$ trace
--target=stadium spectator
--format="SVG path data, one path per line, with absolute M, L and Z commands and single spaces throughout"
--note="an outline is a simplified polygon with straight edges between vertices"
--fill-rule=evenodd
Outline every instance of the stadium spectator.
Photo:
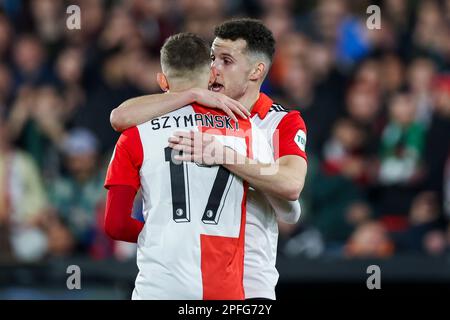
M 357 225 L 348 221 L 349 209 L 360 203 L 366 204 L 371 218 L 377 220 L 391 233 L 409 229 L 409 216 L 425 191 L 435 194 L 439 219 L 450 221 L 448 176 L 450 123 L 450 88 L 448 76 L 450 69 L 450 1 L 380 0 L 382 30 L 365 30 L 366 2 L 326 0 L 303 2 L 289 0 L 223 1 L 182 0 L 126 1 L 76 0 L 82 11 L 80 30 L 67 30 L 64 1 L 35 0 L 31 1 L 4 1 L 0 3 L 0 107 L 7 122 L 9 150 L 21 155 L 17 165 L 37 166 L 37 174 L 44 182 L 44 194 L 56 190 L 64 174 L 70 173 L 62 147 L 68 132 L 74 127 L 88 128 L 98 139 L 97 158 L 108 159 L 118 135 L 109 127 L 109 115 L 113 107 L 132 97 L 160 92 L 154 77 L 160 71 L 158 55 L 162 43 L 170 34 L 192 30 L 208 40 L 213 40 L 212 26 L 233 16 L 249 16 L 263 19 L 276 35 L 277 47 L 272 67 L 261 89 L 289 108 L 298 108 L 308 127 L 309 179 L 301 200 L 305 217 L 304 225 L 280 226 L 280 232 L 289 241 L 305 231 L 315 230 L 324 242 L 323 248 L 342 247 Z M 40 229 L 47 235 L 48 251 L 58 255 L 72 252 L 71 236 L 54 211 L 40 220 Z M 431 251 L 441 255 L 442 229 L 427 237 Z M 381 169 L 379 184 L 372 181 L 372 172 Z M 76 212 L 69 216 L 82 221 L 87 213 Z M 94 226 L 96 206 L 90 206 L 89 215 Z M 101 198 L 102 186 L 99 182 L 92 193 Z M 108 256 L 109 245 L 98 239 L 106 249 L 97 256 Z M 1 151 L 0 162 L 4 163 L 7 154 Z M 343 251 L 321 250 L 323 255 Z
M 357 184 L 366 185 L 369 181 L 371 173 L 367 168 L 369 162 L 366 155 L 366 135 L 364 130 L 356 122 L 346 118 L 337 120 L 331 137 L 326 143 L 324 147 L 323 164 L 325 172 L 330 175 L 343 175 Z
M 34 261 L 43 258 L 48 249 L 47 235 L 40 227 L 40 221 L 46 213 L 48 207 L 47 196 L 37 167 L 30 155 L 16 148 L 10 142 L 8 128 L 2 111 L 0 115 L 0 226 L 0 260 Z
M 426 175 L 425 182 L 425 189 L 436 192 L 441 206 L 445 208 L 444 201 L 445 197 L 449 198 L 444 191 L 449 186 L 445 186 L 446 181 L 446 168 L 448 168 L 450 153 L 450 143 L 449 139 L 442 139 L 450 136 L 450 76 L 437 76 L 433 84 L 433 89 L 430 93 L 433 102 L 432 113 L 426 137 L 425 143 L 424 162 Z M 450 212 L 448 204 L 445 211 Z M 445 217 L 450 218 L 448 214 Z
M 423 192 L 416 196 L 412 203 L 408 219 L 408 226 L 401 232 L 394 233 L 393 238 L 395 241 L 398 252 L 415 252 L 424 253 L 432 255 L 438 254 L 442 254 L 445 249 L 445 235 L 444 237 L 445 226 L 442 222 L 442 217 L 439 210 L 438 200 L 435 193 L 430 192 Z
M 406 215 L 410 204 L 418 186 L 423 178 L 422 161 L 424 144 L 425 132 L 422 124 L 416 122 L 416 106 L 414 101 L 409 93 L 398 93 L 389 100 L 389 120 L 382 133 L 379 152 L 380 159 L 380 164 L 378 176 L 378 180 L 383 188 L 380 194 L 378 211 L 383 215 Z
M 414 100 L 416 101 L 417 108 L 416 113 L 416 119 L 425 126 L 428 127 L 430 123 L 433 113 L 432 109 L 434 104 L 433 97 L 433 80 L 436 76 L 436 66 L 432 59 L 425 57 L 419 57 L 410 62 L 407 72 L 407 82 Z
M 68 174 L 60 176 L 50 183 L 49 195 L 51 203 L 61 221 L 69 230 L 74 239 L 75 245 L 75 252 L 88 254 L 95 249 L 96 242 L 99 238 L 97 233 L 100 232 L 99 223 L 104 207 L 105 195 L 102 188 L 104 171 L 99 165 L 99 146 L 97 138 L 89 131 L 83 128 L 74 128 L 68 134 L 62 143 L 62 147 Z
M 11 73 L 8 67 L 4 64 L 0 64 L 0 108 L 4 111 L 2 112 L 6 112 L 7 109 L 11 102 L 13 81 Z
M 57 163 L 54 162 L 54 156 L 65 134 L 64 124 L 62 120 L 62 115 L 64 108 L 63 101 L 57 92 L 55 87 L 47 85 L 42 87 L 33 87 L 23 86 L 18 93 L 17 97 L 13 103 L 8 120 L 8 125 L 10 132 L 10 136 L 18 145 L 31 154 L 44 174 L 45 179 L 48 175 L 52 175 L 54 170 L 57 170 Z
M 0 57 L 2 61 L 8 61 L 9 59 L 9 55 L 11 48 L 11 42 L 13 38 L 13 37 L 12 33 L 13 29 L 10 24 L 7 17 L 4 14 L 0 13 Z
M 373 221 L 371 222 L 367 222 L 358 227 L 352 235 L 346 245 L 344 253 L 346 257 L 353 258 L 387 258 L 393 255 L 395 251 L 395 247 L 393 242 L 390 238 L 388 233 L 381 223 Z

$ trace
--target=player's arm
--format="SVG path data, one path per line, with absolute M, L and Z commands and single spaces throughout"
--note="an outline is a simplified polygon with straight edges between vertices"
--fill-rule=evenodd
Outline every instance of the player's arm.
M 105 217 L 105 231 L 112 239 L 130 242 L 136 242 L 144 224 L 141 222 L 132 218 L 131 213 L 135 196 L 140 187 L 140 170 L 143 160 L 143 151 L 138 129 L 134 127 L 123 132 L 120 137 L 116 145 L 111 161 L 109 165 L 105 182 L 105 186 L 108 190 Z
M 129 242 L 136 243 L 139 235 L 145 223 L 132 218 L 131 214 L 136 193 L 135 188 L 125 185 L 112 185 L 107 192 L 107 197 L 105 219 L 105 232 L 111 239 Z
M 300 202 L 297 200 L 291 201 L 287 200 L 268 194 L 264 194 L 271 206 L 274 210 L 274 212 L 279 220 L 285 223 L 289 224 L 293 224 L 297 223 L 301 215 L 301 209 Z
M 274 163 L 268 164 L 258 162 L 243 155 L 230 148 L 225 148 L 216 138 L 196 132 L 177 132 L 174 137 L 169 138 L 169 146 L 175 149 L 183 151 L 183 156 L 176 156 L 175 159 L 186 161 L 194 161 L 200 163 L 205 163 L 204 159 L 208 159 L 207 164 L 213 163 L 222 165 L 235 174 L 247 181 L 255 188 L 265 193 L 285 200 L 292 201 L 298 200 L 304 185 L 307 169 L 306 155 L 304 148 L 304 144 L 306 141 L 306 129 L 303 121 L 297 112 L 290 114 L 283 119 L 278 128 L 279 136 L 274 146 L 278 151 L 280 157 Z M 211 160 L 211 150 L 215 151 Z M 209 143 L 213 143 L 216 145 L 211 147 Z M 302 136 L 304 140 L 297 139 Z
M 304 186 L 305 179 L 307 172 L 307 159 L 305 150 L 306 140 L 306 126 L 298 111 L 291 111 L 281 119 L 272 138 L 275 162 L 271 164 L 253 163 L 249 158 L 242 158 L 242 155 L 236 154 L 237 161 L 229 164 L 224 164 L 224 166 L 234 173 L 246 180 L 252 185 L 266 194 L 286 200 L 291 201 L 297 201 Z M 237 153 L 231 149 L 227 151 Z
M 266 164 L 258 163 L 244 156 L 229 148 L 226 147 L 228 154 L 225 159 L 232 159 L 233 156 L 236 160 L 234 163 L 225 163 L 222 165 L 235 174 L 247 181 L 253 186 L 263 192 L 268 194 L 285 200 L 294 201 L 298 200 L 301 192 L 303 188 L 307 170 L 307 164 L 305 160 L 299 156 L 293 155 L 288 155 L 280 158 L 273 164 Z
M 262 192 L 272 207 L 274 213 L 280 221 L 290 224 L 294 224 L 299 220 L 301 213 L 300 203 L 297 199 L 292 201 L 284 199 L 274 195 Z M 252 124 L 252 136 L 251 140 L 253 153 L 252 154 L 253 158 L 263 163 L 273 163 L 276 156 L 261 130 L 256 126 Z
M 120 132 L 126 129 L 143 123 L 160 116 L 178 109 L 186 105 L 196 102 L 207 107 L 220 109 L 226 113 L 236 121 L 237 121 L 235 114 L 243 118 L 250 115 L 248 111 L 242 104 L 220 93 L 213 92 L 205 89 L 193 88 L 188 90 L 180 92 L 172 92 L 142 96 L 127 100 L 118 107 L 113 110 L 110 115 L 110 121 L 112 126 L 115 130 Z
M 249 158 L 228 147 L 224 147 L 217 139 L 210 135 L 197 132 L 177 132 L 174 137 L 169 138 L 169 146 L 174 149 L 183 151 L 183 155 L 179 156 L 175 156 L 175 160 L 186 161 L 193 161 L 199 163 L 210 165 L 214 164 L 218 165 L 222 165 L 232 172 L 248 182 L 255 188 L 265 193 L 290 201 L 298 200 L 300 194 L 303 188 L 307 169 L 307 164 L 305 159 L 296 155 L 287 155 L 280 158 L 274 163 L 269 164 L 261 163 L 255 160 Z M 216 144 L 211 147 L 211 143 Z

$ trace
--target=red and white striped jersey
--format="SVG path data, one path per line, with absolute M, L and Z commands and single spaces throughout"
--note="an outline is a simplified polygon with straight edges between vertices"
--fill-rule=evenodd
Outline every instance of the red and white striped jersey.
M 266 163 L 273 161 L 272 152 L 263 134 L 248 120 L 241 120 L 237 123 L 220 111 L 205 108 L 194 104 L 182 108 L 123 132 L 117 143 L 108 170 L 105 186 L 118 185 L 129 185 L 142 190 L 145 225 L 138 239 L 137 264 L 139 268 L 132 299 L 241 299 L 245 297 L 243 285 L 244 259 L 244 237 L 245 233 L 247 184 L 221 166 L 202 166 L 188 162 L 176 162 L 172 156 L 177 153 L 168 147 L 168 139 L 176 131 L 208 131 L 214 129 L 215 137 L 240 153 Z
M 276 262 L 278 231 L 277 217 L 280 213 L 273 208 L 264 194 L 250 187 L 247 199 L 247 217 L 245 241 L 244 283 L 246 298 L 254 298 L 258 297 L 271 299 L 275 299 L 275 288 L 279 275 L 275 266 Z M 306 126 L 299 112 L 292 110 L 288 110 L 273 101 L 261 92 L 259 98 L 252 109 L 251 122 L 259 127 L 264 134 L 271 147 L 275 160 L 288 155 L 297 155 L 307 160 L 305 147 L 306 143 Z

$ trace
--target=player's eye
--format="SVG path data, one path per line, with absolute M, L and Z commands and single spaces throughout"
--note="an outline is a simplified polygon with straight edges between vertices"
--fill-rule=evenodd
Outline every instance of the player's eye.
M 224 63 L 227 65 L 232 63 L 233 62 L 229 59 L 224 59 Z
M 213 55 L 211 55 L 210 58 L 213 62 L 215 60 L 215 56 Z

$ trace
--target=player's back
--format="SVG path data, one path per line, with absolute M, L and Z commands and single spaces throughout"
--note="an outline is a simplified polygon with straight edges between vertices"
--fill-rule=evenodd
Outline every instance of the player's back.
M 189 162 L 178 162 L 172 158 L 177 152 L 168 147 L 168 139 L 176 131 L 206 131 L 244 155 L 251 156 L 251 144 L 252 134 L 251 123 L 247 120 L 240 120 L 237 124 L 222 112 L 204 108 L 197 105 L 190 105 L 150 121 L 131 129 L 127 134 L 135 136 L 136 144 L 142 145 L 142 162 L 139 173 L 144 203 L 143 212 L 145 224 L 138 240 L 138 251 L 137 260 L 139 271 L 133 296 L 134 299 L 244 299 L 243 280 L 243 268 L 245 221 L 245 208 L 247 187 L 242 180 L 221 166 L 202 166 Z

